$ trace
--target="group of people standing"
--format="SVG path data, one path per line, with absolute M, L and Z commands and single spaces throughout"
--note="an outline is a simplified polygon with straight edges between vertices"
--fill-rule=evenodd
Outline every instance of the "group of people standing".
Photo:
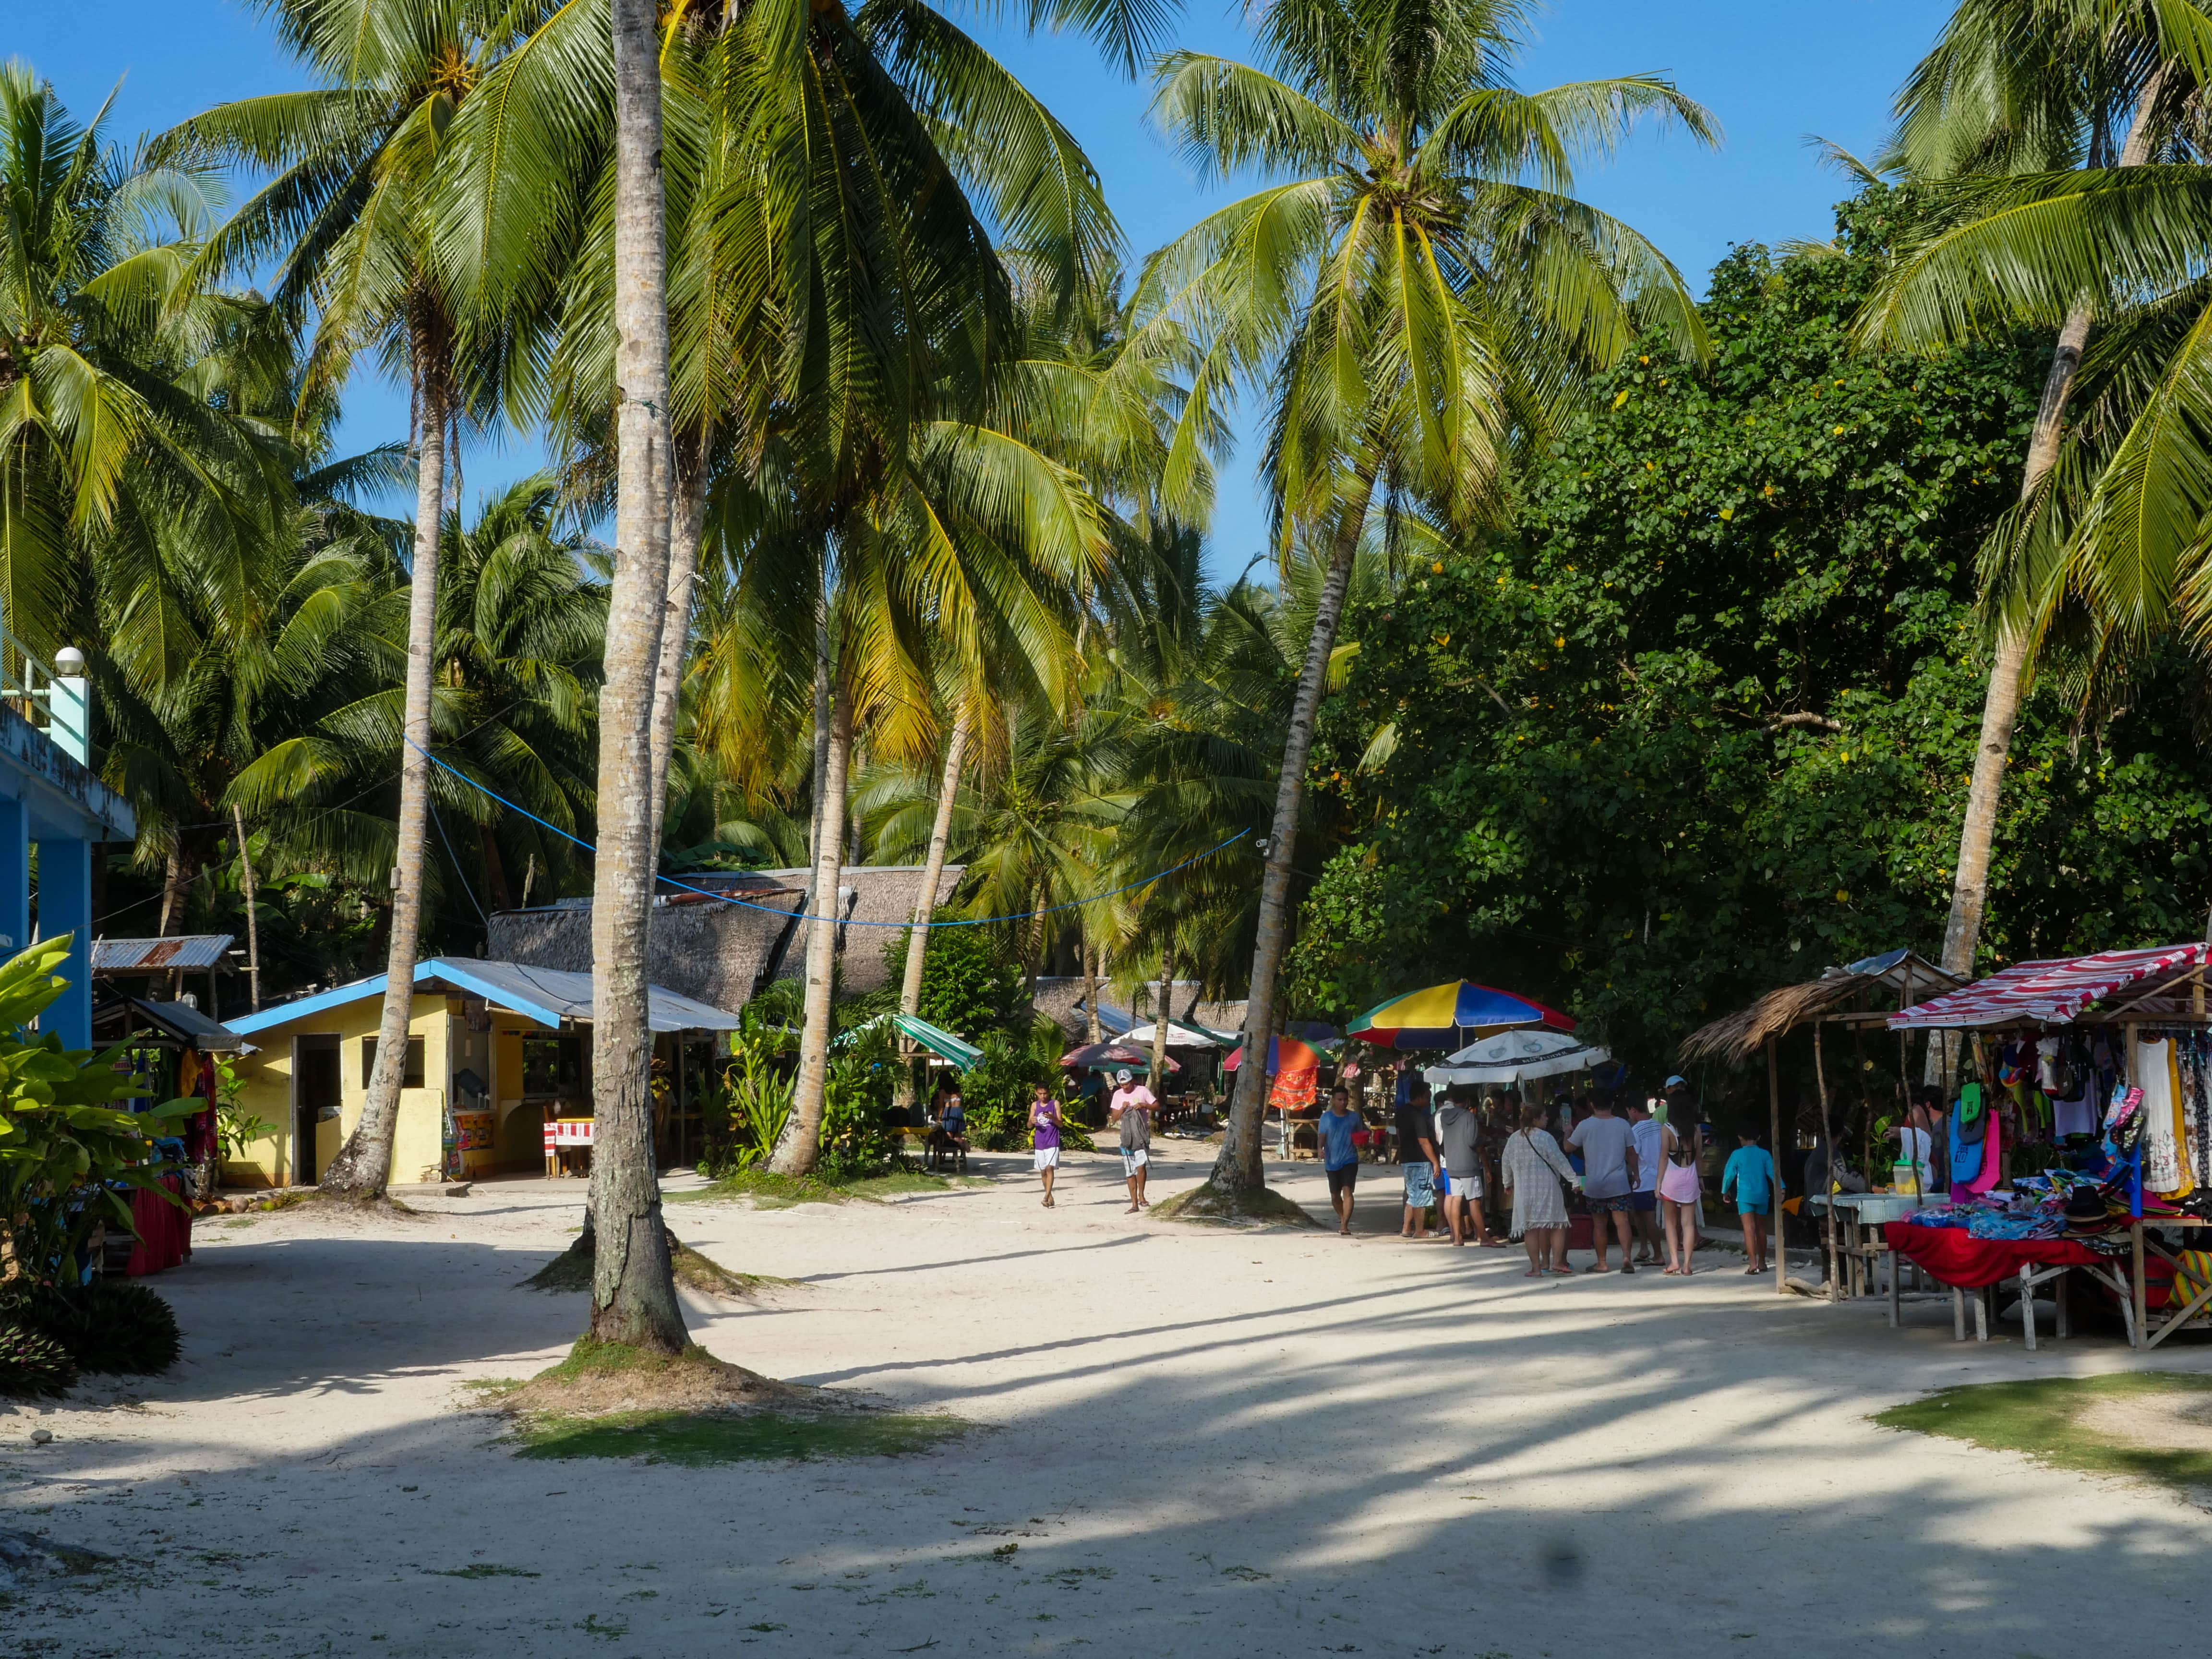
M 1570 1274 L 1571 1192 L 1590 1214 L 1593 1261 L 1580 1271 L 1605 1273 L 1614 1243 L 1619 1244 L 1620 1273 L 1633 1273 L 1638 1265 L 1660 1266 L 1668 1276 L 1691 1276 L 1701 1237 L 1705 1133 L 1687 1105 L 1686 1080 L 1670 1078 L 1664 1103 L 1595 1093 L 1556 1109 L 1509 1092 L 1477 1100 L 1472 1089 L 1457 1085 L 1437 1102 L 1425 1079 L 1410 1078 L 1395 1108 L 1395 1135 L 1402 1190 L 1401 1237 L 1503 1247 L 1485 1212 L 1485 1196 L 1510 1212 L 1510 1237 L 1524 1245 L 1529 1278 Z M 1766 1272 L 1766 1230 L 1778 1187 L 1772 1158 L 1753 1136 L 1744 1135 L 1723 1170 L 1722 1197 L 1735 1204 L 1743 1224 L 1749 1274 Z M 1341 1085 L 1320 1118 L 1317 1137 L 1340 1234 L 1350 1234 L 1364 1122 Z M 1431 1207 L 1438 1211 L 1444 1231 L 1432 1236 L 1427 1221 Z

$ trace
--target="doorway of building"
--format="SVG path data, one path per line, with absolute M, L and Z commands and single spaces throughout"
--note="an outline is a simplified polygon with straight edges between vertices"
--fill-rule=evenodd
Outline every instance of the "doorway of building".
M 337 1119 L 342 1101 L 341 1036 L 336 1033 L 295 1036 L 293 1149 L 291 1185 L 313 1185 L 319 1180 L 318 1131 L 321 1121 Z

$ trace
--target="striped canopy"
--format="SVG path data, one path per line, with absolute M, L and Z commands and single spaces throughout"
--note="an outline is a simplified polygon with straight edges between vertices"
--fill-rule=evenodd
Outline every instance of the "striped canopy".
M 1515 1028 L 1536 1026 L 1571 1034 L 1577 1028 L 1573 1018 L 1528 998 L 1462 980 L 1407 993 L 1379 1004 L 1347 1026 L 1347 1035 L 1376 1045 L 1397 1049 L 1456 1048 L 1471 1041 Z
M 1891 1028 L 1973 1029 L 2070 1024 L 2100 1003 L 2118 997 L 2146 998 L 2203 967 L 2212 952 L 2212 944 L 2202 942 L 2024 963 L 1889 1016 Z M 2146 1009 L 2146 1018 L 2171 1011 Z

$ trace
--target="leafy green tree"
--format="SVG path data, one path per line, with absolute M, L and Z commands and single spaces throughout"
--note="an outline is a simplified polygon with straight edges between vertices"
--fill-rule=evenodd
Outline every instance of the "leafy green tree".
M 1411 985 L 1462 974 L 1554 1000 L 1647 1073 L 1666 1067 L 1686 1030 L 1767 989 L 1873 951 L 1939 939 L 1983 685 L 1974 644 L 1977 550 L 2011 503 L 2019 434 L 2033 417 L 2045 349 L 2013 339 L 1922 359 L 1857 355 L 1849 330 L 1912 205 L 1878 185 L 1841 209 L 1838 244 L 1785 257 L 1741 248 L 1715 271 L 1704 309 L 1715 349 L 1710 374 L 1641 353 L 1597 381 L 1594 409 L 1565 428 L 1521 489 L 1514 529 L 1434 561 L 1352 618 L 1359 647 L 1314 779 L 1362 829 L 1333 857 L 1307 906 L 1291 984 L 1300 1011 L 1337 1018 Z M 2047 689 L 2029 700 L 2008 788 L 1990 947 L 2010 958 L 2185 936 L 2200 925 L 2212 869 L 2195 835 L 2212 768 L 2190 724 L 2194 688 L 2167 663 L 2124 717 L 2091 726 Z M 1363 771 L 1376 721 L 1395 722 L 1395 750 Z

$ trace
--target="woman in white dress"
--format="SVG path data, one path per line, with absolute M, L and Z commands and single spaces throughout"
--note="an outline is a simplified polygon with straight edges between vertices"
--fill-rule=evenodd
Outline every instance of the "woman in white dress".
M 1546 1113 L 1540 1103 L 1524 1105 L 1518 1130 L 1505 1142 L 1501 1158 L 1503 1182 L 1513 1194 L 1512 1232 L 1523 1240 L 1530 1266 L 1526 1277 L 1539 1278 L 1549 1273 L 1571 1274 L 1565 1260 L 1568 1218 L 1562 1182 L 1574 1180 L 1572 1167 L 1551 1133 L 1542 1127 Z

